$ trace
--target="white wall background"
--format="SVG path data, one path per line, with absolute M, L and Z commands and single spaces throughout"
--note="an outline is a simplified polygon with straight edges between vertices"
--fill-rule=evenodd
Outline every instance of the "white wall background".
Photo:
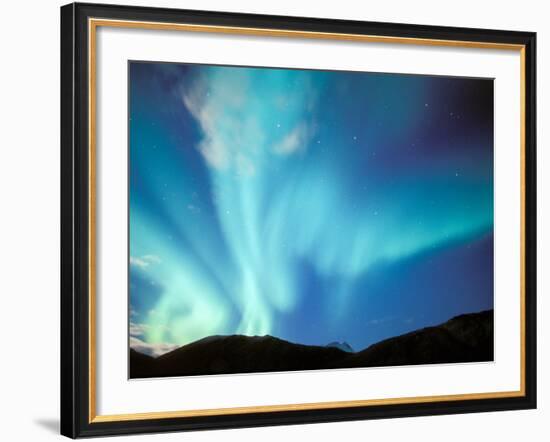
M 0 45 L 2 56 L 0 71 L 0 234 L 0 271 L 2 286 L 0 290 L 0 337 L 2 345 L 0 356 L 0 439 L 10 441 L 40 441 L 58 439 L 59 381 L 59 101 L 59 7 L 63 2 L 56 0 L 29 0 L 8 2 L 3 5 Z M 545 223 L 549 221 L 550 211 L 546 188 L 550 188 L 550 174 L 544 175 L 549 166 L 547 118 L 549 63 L 547 56 L 550 43 L 550 15 L 544 2 L 532 0 L 507 4 L 499 1 L 463 0 L 459 2 L 391 0 L 380 2 L 360 2 L 356 0 L 342 0 L 321 3 L 292 0 L 261 2 L 249 0 L 149 0 L 141 1 L 119 0 L 127 4 L 380 21 L 538 31 L 538 44 L 539 248 L 539 406 L 538 410 L 328 424 L 129 437 L 123 440 L 249 441 L 310 440 L 405 440 L 440 441 L 487 440 L 510 441 L 524 440 L 544 441 L 550 433 L 550 389 L 548 380 L 550 349 L 547 340 L 550 335 L 550 322 L 542 320 L 550 311 L 550 302 L 545 294 L 548 290 L 548 277 L 544 274 L 550 246 Z

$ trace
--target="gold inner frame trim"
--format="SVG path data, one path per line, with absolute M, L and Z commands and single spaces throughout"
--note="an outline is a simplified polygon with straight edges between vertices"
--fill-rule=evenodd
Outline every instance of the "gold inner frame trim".
M 265 413 L 287 411 L 310 410 L 435 402 L 521 397 L 525 395 L 525 212 L 525 107 L 526 103 L 525 76 L 525 46 L 520 44 L 506 44 L 500 43 L 369 35 L 355 34 L 223 26 L 102 19 L 89 18 L 88 23 L 88 45 L 89 141 L 88 145 L 89 153 L 89 229 L 88 233 L 89 247 L 89 365 L 88 369 L 89 379 L 89 404 L 88 420 L 92 423 L 187 417 L 233 415 L 252 413 Z M 520 212 L 520 389 L 516 391 L 507 391 L 377 399 L 255 406 L 212 409 L 203 409 L 103 415 L 96 415 L 96 157 L 96 31 L 99 26 L 106 27 L 179 31 L 226 34 L 317 39 L 394 44 L 410 44 L 414 45 L 506 50 L 519 51 L 520 58 Z

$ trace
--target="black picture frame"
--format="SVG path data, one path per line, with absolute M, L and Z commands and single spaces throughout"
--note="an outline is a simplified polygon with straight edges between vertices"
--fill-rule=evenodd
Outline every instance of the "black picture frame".
M 536 87 L 536 33 L 523 32 L 323 19 L 142 7 L 74 3 L 61 7 L 61 434 L 72 438 L 93 436 L 293 424 L 508 410 L 536 408 Z M 489 397 L 461 400 L 445 400 L 332 408 L 265 411 L 190 417 L 156 417 L 102 421 L 94 419 L 90 368 L 90 317 L 90 257 L 92 253 L 89 232 L 92 221 L 90 217 L 90 160 L 88 144 L 90 138 L 89 117 L 89 18 L 164 23 L 177 23 L 248 28 L 375 36 L 521 46 L 523 51 L 524 109 L 524 223 L 523 322 L 524 394 L 511 397 Z

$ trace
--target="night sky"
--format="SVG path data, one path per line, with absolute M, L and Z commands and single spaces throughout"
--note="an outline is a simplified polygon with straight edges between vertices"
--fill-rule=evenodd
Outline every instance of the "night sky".
M 385 338 L 442 322 L 455 315 L 493 308 L 493 80 L 390 74 L 130 62 L 129 66 L 130 206 L 129 294 L 131 347 L 155 355 L 206 336 L 227 334 L 272 335 L 297 343 L 325 345 L 333 341 L 347 341 L 356 351 Z

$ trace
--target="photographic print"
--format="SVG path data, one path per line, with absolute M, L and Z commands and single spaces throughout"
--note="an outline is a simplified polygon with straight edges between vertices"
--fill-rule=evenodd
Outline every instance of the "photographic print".
M 528 409 L 537 408 L 536 343 L 536 32 L 531 32 L 175 9 L 75 3 L 61 7 L 61 92 L 60 431 L 71 438 L 159 432 L 186 431 Z
M 493 79 L 483 78 L 130 61 L 128 65 L 129 139 L 129 377 L 140 378 L 493 361 Z

